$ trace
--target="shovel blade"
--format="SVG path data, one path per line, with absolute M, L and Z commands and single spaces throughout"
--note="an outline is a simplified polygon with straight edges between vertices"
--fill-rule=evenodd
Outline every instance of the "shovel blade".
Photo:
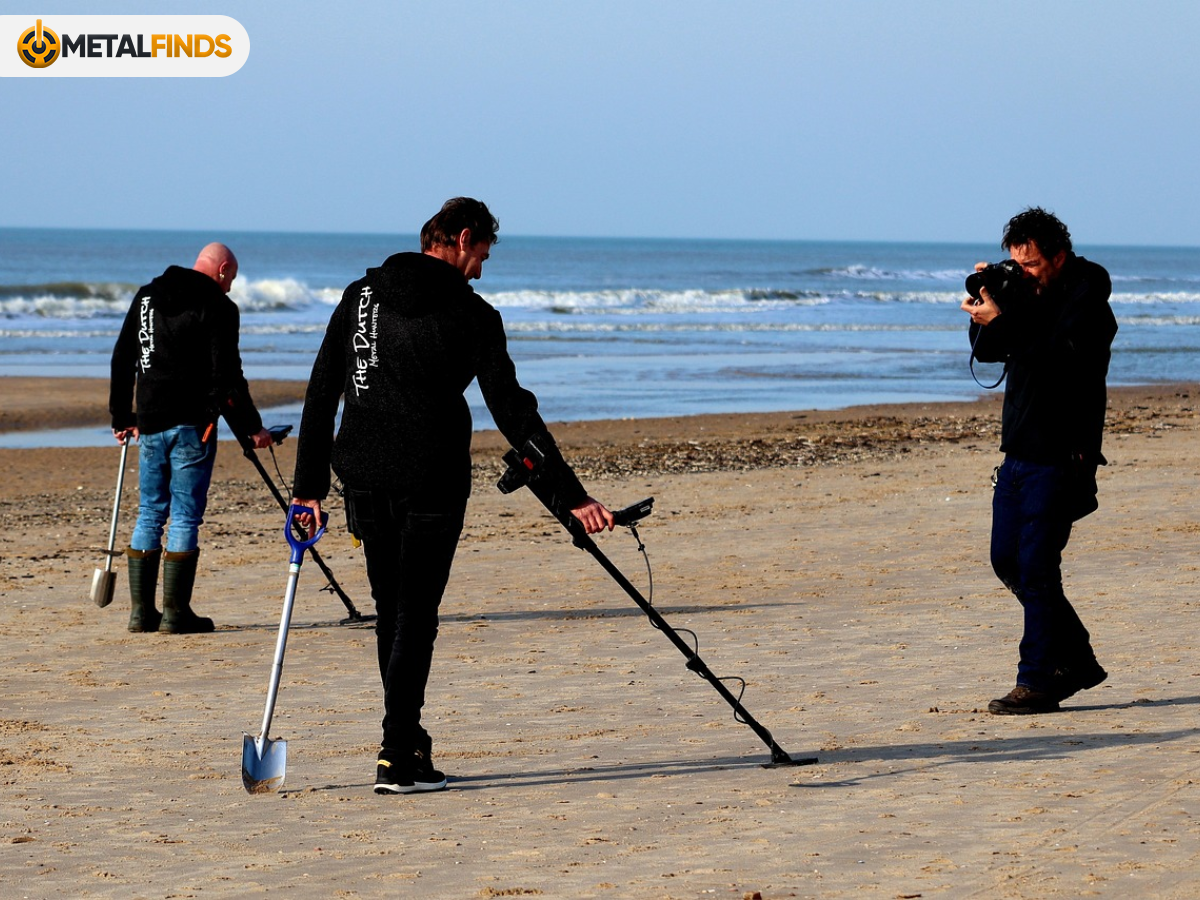
M 244 733 L 242 761 L 242 776 L 243 784 L 247 792 L 252 794 L 276 792 L 283 786 L 286 770 L 286 741 L 272 741 L 264 736 L 254 737 Z
M 101 608 L 107 607 L 113 600 L 116 577 L 116 572 L 97 567 L 94 574 L 90 596 L 94 603 Z

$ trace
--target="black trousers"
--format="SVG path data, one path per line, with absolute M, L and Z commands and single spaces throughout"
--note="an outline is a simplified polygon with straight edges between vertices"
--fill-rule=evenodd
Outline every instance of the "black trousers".
M 1051 691 L 1056 670 L 1075 668 L 1096 664 L 1089 633 L 1064 593 L 1061 568 L 1062 554 L 1069 540 L 1077 507 L 1075 483 L 1070 466 L 1034 463 L 1009 456 L 999 470 L 993 498 L 991 557 L 994 572 L 1019 600 L 1023 608 L 1024 625 L 1016 682 L 1037 691 Z
M 368 577 L 378 617 L 376 624 L 378 666 L 384 690 L 384 712 L 381 748 L 402 756 L 418 749 L 429 752 L 430 740 L 420 721 L 439 623 L 438 612 L 462 529 L 466 501 L 418 499 L 378 490 L 361 491 L 347 488 L 345 495 L 350 528 L 363 542 Z

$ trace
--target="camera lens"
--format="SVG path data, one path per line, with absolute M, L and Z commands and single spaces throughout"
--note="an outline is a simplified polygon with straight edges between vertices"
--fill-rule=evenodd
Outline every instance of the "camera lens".
M 973 272 L 966 278 L 965 287 L 969 295 L 977 301 L 981 302 L 981 296 L 980 292 L 981 288 L 985 286 L 985 281 L 983 272 Z

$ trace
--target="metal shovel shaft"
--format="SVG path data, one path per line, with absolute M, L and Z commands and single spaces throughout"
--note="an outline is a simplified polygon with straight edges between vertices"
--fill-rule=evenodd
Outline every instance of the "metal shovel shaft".
M 260 733 L 260 737 L 265 741 L 268 737 L 281 678 L 284 655 L 301 564 L 293 562 L 289 566 L 289 572 L 281 620 L 269 682 L 266 703 Z
M 115 583 L 115 574 L 112 569 L 121 498 L 128 451 L 128 438 L 122 444 L 108 543 L 103 568 L 97 568 L 94 574 L 90 598 L 101 608 L 108 606 L 113 598 Z
M 115 547 L 116 535 L 118 525 L 119 513 L 128 449 L 128 438 L 121 444 L 121 452 L 115 493 L 113 510 L 110 525 L 110 531 L 107 549 L 108 551 L 105 566 L 106 571 L 111 571 L 113 552 Z

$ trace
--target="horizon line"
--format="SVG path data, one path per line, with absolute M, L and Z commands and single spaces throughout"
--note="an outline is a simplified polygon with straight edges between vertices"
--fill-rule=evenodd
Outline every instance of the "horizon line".
M 502 243 L 506 238 L 519 239 L 590 241 L 638 241 L 672 243 L 691 241 L 710 243 L 784 244 L 867 244 L 977 246 L 994 243 L 988 239 L 967 240 L 860 238 L 785 238 L 690 236 L 596 235 L 579 235 L 514 233 L 501 235 L 498 242 Z M 36 226 L 0 224 L 0 231 L 39 231 L 192 234 L 211 234 L 215 232 L 236 235 L 279 235 L 393 237 L 412 238 L 419 237 L 418 231 L 406 232 L 336 230 L 322 231 L 295 229 L 179 228 L 146 228 L 111 226 Z M 1135 243 L 1084 242 L 1084 246 L 1104 248 L 1200 249 L 1200 244 L 1139 242 Z

